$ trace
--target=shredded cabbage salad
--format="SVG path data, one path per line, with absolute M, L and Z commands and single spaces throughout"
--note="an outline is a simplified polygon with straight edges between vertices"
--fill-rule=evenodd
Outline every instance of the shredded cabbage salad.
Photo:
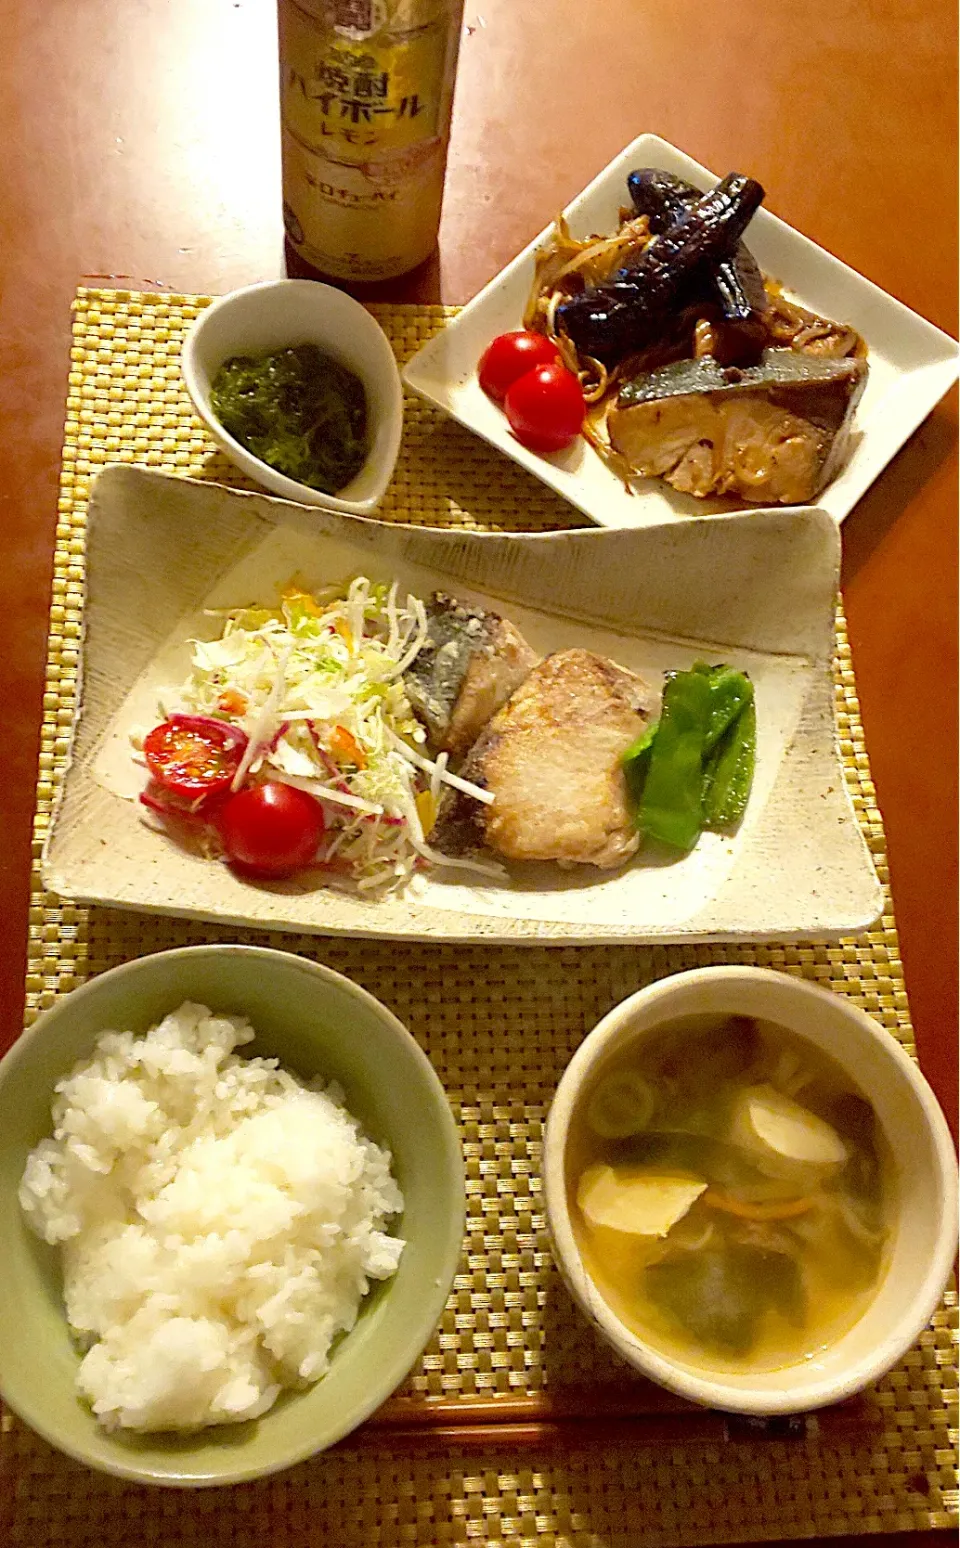
M 418 868 L 445 866 L 499 878 L 503 869 L 494 863 L 444 856 L 427 843 L 445 782 L 489 804 L 492 795 L 448 771 L 446 753 L 431 758 L 425 750 L 426 734 L 407 700 L 403 677 L 428 637 L 424 602 L 409 594 L 401 601 L 397 582 L 387 587 L 359 575 L 346 586 L 313 594 L 294 583 L 284 589 L 277 608 L 243 607 L 207 613 L 224 619 L 221 637 L 212 641 L 192 640 L 192 669 L 185 683 L 161 707 L 161 713 L 205 716 L 241 729 L 247 740 L 230 791 L 264 780 L 283 782 L 310 793 L 323 804 L 326 829 L 315 863 L 363 892 L 402 886 Z

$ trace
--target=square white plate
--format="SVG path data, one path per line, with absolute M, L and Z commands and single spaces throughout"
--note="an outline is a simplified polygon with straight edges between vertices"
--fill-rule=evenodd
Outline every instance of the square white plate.
M 845 467 L 820 496 L 817 504 L 841 521 L 952 384 L 958 373 L 958 346 L 954 340 L 762 207 L 750 222 L 746 241 L 763 271 L 781 282 L 792 299 L 826 316 L 853 325 L 868 343 L 870 371 L 866 388 L 856 412 L 852 450 Z M 546 228 L 409 362 L 402 374 L 405 385 L 515 460 L 601 526 L 638 527 L 696 514 L 725 514 L 738 508 L 728 500 L 703 502 L 678 493 L 661 480 L 636 479 L 632 494 L 582 438 L 566 451 L 547 456 L 528 451 L 515 439 L 500 408 L 483 395 L 477 380 L 477 362 L 489 342 L 502 332 L 520 327 L 534 272 L 534 255 L 551 228 Z M 658 166 L 706 190 L 719 178 L 656 135 L 640 135 L 565 210 L 574 237 L 616 231 L 620 206 L 629 204 L 626 175 L 637 166 Z
M 882 894 L 848 796 L 836 737 L 832 667 L 840 537 L 832 518 L 816 510 L 785 510 L 627 531 L 597 529 L 517 536 L 396 527 L 119 465 L 100 474 L 91 498 L 81 706 L 71 756 L 43 863 L 44 883 L 66 897 L 279 930 L 502 942 L 627 942 L 830 938 L 867 928 L 880 914 Z M 510 883 L 417 877 L 405 892 L 380 899 L 357 897 L 300 879 L 257 885 L 241 880 L 224 865 L 187 852 L 144 824 L 136 798 L 144 778 L 131 756 L 130 731 L 155 722 L 157 687 L 178 683 L 188 666 L 188 640 L 215 630 L 204 607 L 276 601 L 277 589 L 298 572 L 314 586 L 362 572 L 427 595 L 437 587 L 505 613 L 541 652 L 579 644 L 608 654 L 659 686 L 662 670 L 705 656 L 745 666 L 755 681 L 759 731 L 756 780 L 745 819 L 733 837 L 705 833 L 692 853 L 668 865 L 639 857 L 616 873 L 542 865 L 514 869 Z

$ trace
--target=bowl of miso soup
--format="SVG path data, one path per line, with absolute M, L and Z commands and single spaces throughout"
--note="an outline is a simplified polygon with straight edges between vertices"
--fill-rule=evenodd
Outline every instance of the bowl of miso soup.
M 683 1396 L 717 1409 L 766 1415 L 807 1411 L 850 1395 L 887 1372 L 911 1346 L 932 1316 L 951 1271 L 956 1245 L 956 1160 L 947 1124 L 930 1087 L 897 1039 L 849 1000 L 783 972 L 732 966 L 696 970 L 655 982 L 614 1008 L 587 1036 L 561 1078 L 545 1130 L 543 1176 L 548 1224 L 558 1266 L 574 1298 L 605 1339 L 637 1370 Z

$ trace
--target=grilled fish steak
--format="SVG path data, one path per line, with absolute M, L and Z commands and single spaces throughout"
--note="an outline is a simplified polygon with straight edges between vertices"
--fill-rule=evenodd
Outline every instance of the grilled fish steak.
M 656 701 L 656 695 L 641 678 L 607 659 L 582 649 L 571 649 L 548 656 L 534 668 L 490 722 L 463 762 L 462 775 L 494 794 L 489 806 L 457 791 L 445 791 L 430 843 L 447 854 L 462 854 L 485 845 L 510 859 L 617 867 L 637 850 L 640 840 L 631 820 L 620 757 L 642 732 Z
M 427 729 L 433 750 L 446 751 L 456 760 L 469 749 L 491 717 L 509 697 L 539 659 L 513 624 L 494 613 L 475 608 L 438 591 L 427 606 L 428 637 L 405 677 L 405 688 L 412 707 Z
M 863 358 L 830 358 L 787 348 L 765 350 L 758 365 L 744 368 L 721 367 L 712 357 L 676 362 L 626 383 L 606 421 L 611 443 L 638 474 L 664 477 L 675 489 L 699 497 L 730 494 L 761 504 L 807 504 L 836 473 L 845 454 L 853 412 L 866 384 L 867 366 Z

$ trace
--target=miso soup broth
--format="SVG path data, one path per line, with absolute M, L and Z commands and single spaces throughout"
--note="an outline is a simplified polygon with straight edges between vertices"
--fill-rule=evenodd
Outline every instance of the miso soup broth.
M 673 1021 L 602 1066 L 577 1107 L 566 1146 L 565 1171 L 572 1221 L 587 1272 L 622 1323 L 666 1354 L 728 1372 L 759 1372 L 814 1358 L 853 1325 L 869 1304 L 885 1266 L 891 1211 L 892 1171 L 872 1108 L 835 1063 L 780 1027 L 742 1017 L 700 1017 Z

